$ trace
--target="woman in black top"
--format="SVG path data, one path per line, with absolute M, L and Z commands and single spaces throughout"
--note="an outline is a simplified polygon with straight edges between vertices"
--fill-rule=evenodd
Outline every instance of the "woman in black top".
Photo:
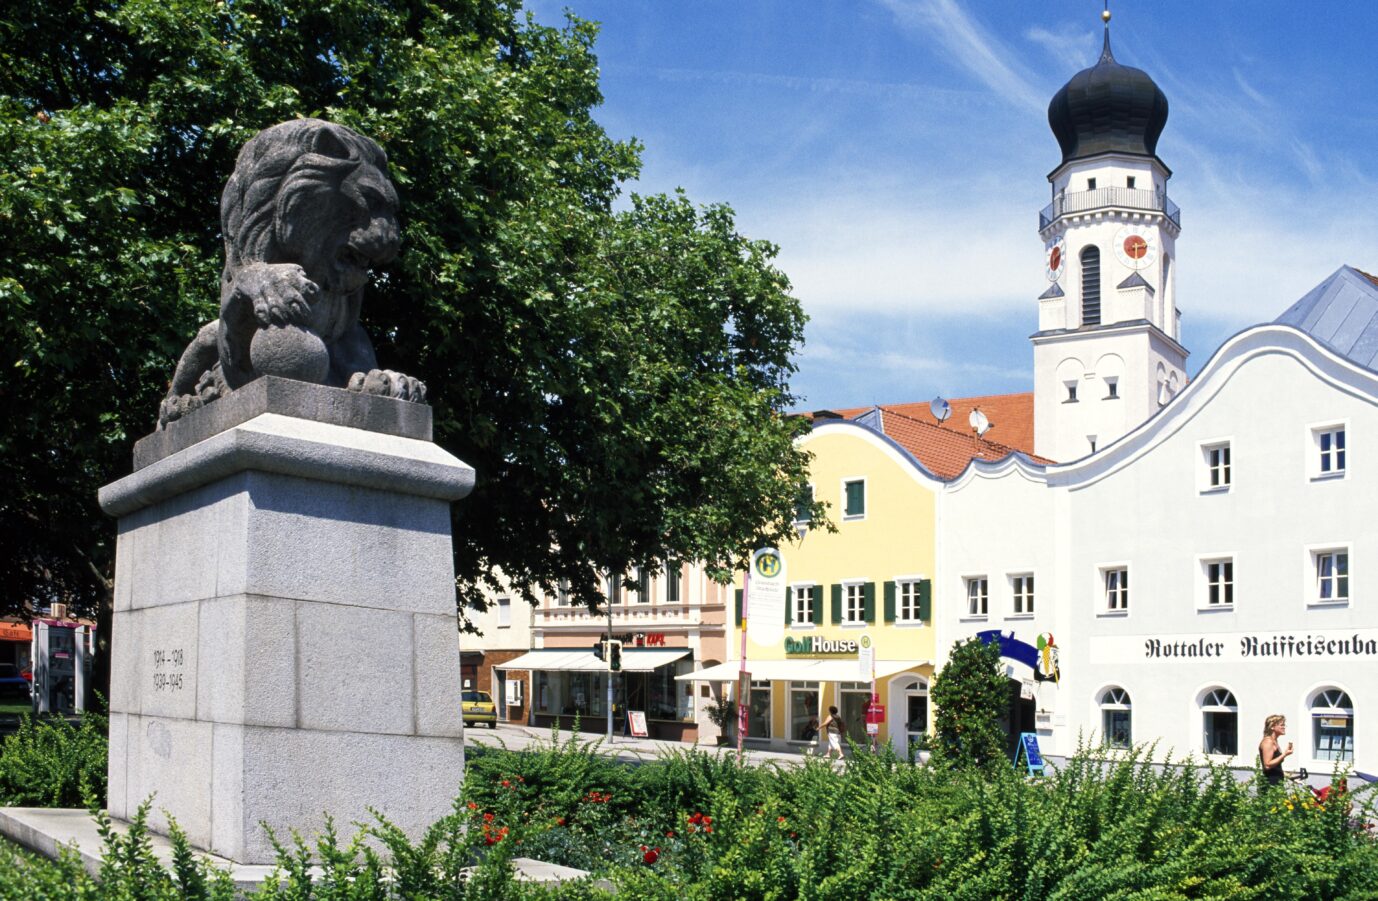
M 1263 737 L 1259 746 L 1259 755 L 1262 766 L 1262 774 L 1270 785 L 1278 785 L 1284 780 L 1282 762 L 1293 753 L 1293 745 L 1290 741 L 1284 751 L 1280 747 L 1278 738 L 1286 734 L 1286 720 L 1282 715 L 1271 715 L 1266 718 Z

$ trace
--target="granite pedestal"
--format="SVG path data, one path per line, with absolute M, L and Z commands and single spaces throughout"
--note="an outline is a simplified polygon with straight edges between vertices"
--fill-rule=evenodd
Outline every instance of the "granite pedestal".
M 134 473 L 100 490 L 102 508 L 119 518 L 111 668 L 109 813 L 126 820 L 144 799 L 154 795 L 153 830 L 163 833 L 170 813 L 196 846 L 242 864 L 270 863 L 274 857 L 264 828 L 316 834 L 329 814 L 340 824 L 370 820 L 370 806 L 414 836 L 448 812 L 464 775 L 460 682 L 449 506 L 472 489 L 474 470 L 430 442 L 429 409 L 414 404 L 277 379 L 264 380 L 210 405 L 140 444 Z

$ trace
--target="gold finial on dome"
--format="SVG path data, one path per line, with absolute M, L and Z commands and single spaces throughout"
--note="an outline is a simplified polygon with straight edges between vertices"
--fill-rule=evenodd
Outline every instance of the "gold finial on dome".
M 1108 0 L 1105 0 L 1105 3 L 1101 18 L 1107 26 L 1111 19 L 1111 14 L 1108 8 Z

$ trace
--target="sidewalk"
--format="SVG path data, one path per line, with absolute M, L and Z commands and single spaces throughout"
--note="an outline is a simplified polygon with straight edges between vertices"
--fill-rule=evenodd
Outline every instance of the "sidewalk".
M 600 752 L 627 762 L 640 762 L 691 749 L 715 755 L 736 755 L 736 748 L 638 738 L 615 735 L 610 745 L 602 733 L 576 733 L 570 730 L 559 730 L 556 734 L 560 743 L 567 742 L 572 736 L 583 742 L 598 744 Z M 535 745 L 551 743 L 551 729 L 512 723 L 500 723 L 495 730 L 480 726 L 466 727 L 464 731 L 466 745 L 496 747 L 504 747 L 510 750 L 522 750 Z M 757 765 L 771 762 L 798 765 L 805 759 L 803 753 L 747 749 L 745 755 L 747 762 Z

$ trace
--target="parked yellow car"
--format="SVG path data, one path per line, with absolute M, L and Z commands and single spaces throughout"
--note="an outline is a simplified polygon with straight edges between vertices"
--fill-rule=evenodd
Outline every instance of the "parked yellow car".
M 491 697 L 487 692 L 472 690 L 464 690 L 462 694 L 462 716 L 465 727 L 478 723 L 486 723 L 492 728 L 496 728 L 497 714 L 495 705 Z

